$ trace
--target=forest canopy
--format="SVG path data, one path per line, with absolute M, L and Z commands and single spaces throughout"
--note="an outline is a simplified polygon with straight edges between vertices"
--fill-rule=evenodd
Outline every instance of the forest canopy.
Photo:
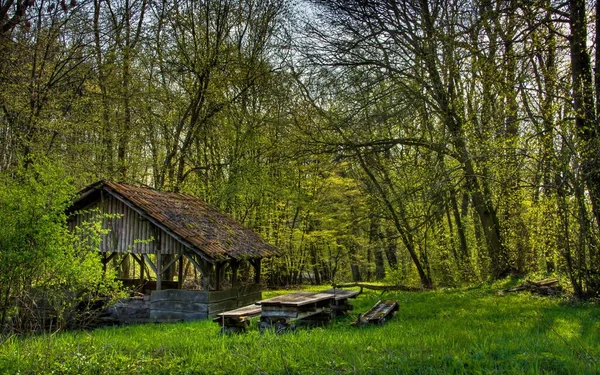
M 63 169 L 76 189 L 101 179 L 148 185 L 154 188 L 193 194 L 220 208 L 285 252 L 262 269 L 270 285 L 378 280 L 429 287 L 450 286 L 528 274 L 557 275 L 568 280 L 578 298 L 596 296 L 600 291 L 600 255 L 598 240 L 600 220 L 600 48 L 600 6 L 597 1 L 435 0 L 307 0 L 301 3 L 284 0 L 63 1 L 0 0 L 0 190 L 13 185 L 30 171 L 41 157 L 49 167 Z

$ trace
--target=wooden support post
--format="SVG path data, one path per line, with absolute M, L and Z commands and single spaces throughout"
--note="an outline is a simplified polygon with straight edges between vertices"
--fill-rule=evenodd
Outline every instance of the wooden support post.
M 156 239 L 156 263 L 155 267 L 156 279 L 156 290 L 162 290 L 162 249 L 161 243 L 162 243 L 161 233 L 158 228 L 154 227 Z
M 222 284 L 223 272 L 225 264 L 226 263 L 218 263 L 215 265 L 216 281 L 216 290 L 221 290 Z
M 131 255 L 136 262 L 140 267 L 140 283 L 139 285 L 140 287 L 144 285 L 145 264 L 145 258 L 143 254 L 139 256 L 133 253 Z
M 148 254 L 144 254 L 143 256 L 146 262 L 148 262 L 149 265 L 152 270 L 155 274 L 157 273 L 157 269 L 155 265 L 149 257 L 149 255 Z
M 179 258 L 178 277 L 178 288 L 181 289 L 182 289 L 184 281 L 183 279 L 184 277 L 184 257 L 180 253 Z
M 232 288 L 237 286 L 237 282 L 238 282 L 237 278 L 237 274 L 239 267 L 239 261 L 234 259 L 233 258 L 230 262 L 232 271 L 231 282 Z
M 144 284 L 145 270 L 145 263 L 143 255 L 142 257 L 141 255 L 138 263 L 140 264 L 140 286 L 141 288 Z M 142 291 L 143 293 L 143 290 Z
M 255 272 L 254 279 L 255 284 L 260 284 L 261 280 L 261 260 L 260 258 L 258 259 L 250 260 L 250 262 L 253 267 Z
M 207 273 L 203 273 L 202 278 L 202 286 L 203 290 L 207 291 L 207 293 L 210 289 L 210 276 L 209 272 L 205 272 Z
M 156 255 L 157 256 L 156 267 L 156 290 L 161 290 L 162 286 L 162 255 L 159 251 Z
M 169 274 L 172 274 L 172 272 L 169 272 L 169 270 L 176 262 L 180 256 L 179 255 L 175 257 L 170 256 L 167 258 L 166 256 L 165 259 L 170 261 L 160 269 L 162 269 L 161 273 L 166 274 L 167 274 L 166 279 L 167 280 L 171 281 L 173 280 L 169 280 Z
M 197 269 L 202 273 L 202 284 L 203 290 L 209 291 L 210 279 L 210 275 L 212 268 L 212 264 L 211 264 L 200 258 L 197 259 L 194 255 L 190 254 L 186 254 L 187 257 L 192 263 L 195 267 Z

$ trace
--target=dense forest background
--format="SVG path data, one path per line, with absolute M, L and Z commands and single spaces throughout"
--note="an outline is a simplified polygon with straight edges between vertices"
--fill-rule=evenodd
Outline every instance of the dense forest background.
M 451 286 L 523 274 L 557 274 L 569 281 L 578 297 L 595 296 L 600 290 L 600 252 L 598 238 L 600 219 L 600 47 L 600 3 L 582 0 L 408 0 L 404 1 L 314 0 L 300 3 L 283 0 L 76 0 L 0 0 L 0 166 L 4 229 L 15 215 L 7 205 L 24 191 L 6 189 L 17 180 L 34 179 L 38 184 L 15 210 L 44 213 L 54 202 L 47 196 L 66 181 L 77 189 L 103 178 L 194 194 L 226 212 L 286 252 L 284 257 L 271 260 L 263 269 L 270 285 L 334 282 L 344 280 L 379 280 L 425 286 Z M 37 232 L 17 243 L 25 251 L 36 244 Z M 9 246 L 0 244 L 0 260 L 6 262 Z M 41 221 L 22 218 L 21 224 Z

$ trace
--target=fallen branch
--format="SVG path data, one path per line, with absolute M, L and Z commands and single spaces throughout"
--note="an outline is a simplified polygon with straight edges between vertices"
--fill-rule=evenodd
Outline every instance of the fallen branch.
M 339 288 L 360 287 L 360 290 L 359 294 L 362 294 L 364 288 L 366 289 L 382 291 L 381 295 L 382 294 L 388 291 L 408 291 L 412 292 L 423 291 L 429 290 L 425 288 L 414 287 L 402 285 L 375 285 L 360 283 L 349 283 L 347 284 L 332 284 L 332 288 Z
M 559 280 L 555 278 L 551 278 L 533 282 L 535 281 L 526 280 L 522 285 L 504 290 L 507 292 L 514 292 L 526 290 L 541 295 L 554 295 L 561 294 L 563 291 L 562 287 L 558 284 Z

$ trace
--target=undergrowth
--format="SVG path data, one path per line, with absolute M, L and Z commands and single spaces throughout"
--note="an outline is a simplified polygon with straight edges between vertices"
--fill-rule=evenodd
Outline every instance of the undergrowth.
M 101 374 L 105 373 L 136 374 L 346 374 L 539 374 L 600 374 L 600 311 L 596 304 L 573 303 L 557 298 L 537 297 L 524 292 L 498 296 L 490 286 L 468 289 L 421 292 L 384 293 L 366 291 L 352 302 L 355 307 L 350 316 L 338 319 L 328 327 L 300 329 L 284 334 L 260 333 L 254 320 L 246 334 L 222 336 L 216 323 L 209 321 L 185 323 L 136 325 L 30 337 L 9 337 L 0 344 L 0 372 L 8 374 Z M 380 299 L 396 299 L 401 306 L 397 315 L 381 326 L 354 327 L 350 324 L 357 314 L 366 311 Z M 272 291 L 263 294 L 267 298 L 290 291 Z

